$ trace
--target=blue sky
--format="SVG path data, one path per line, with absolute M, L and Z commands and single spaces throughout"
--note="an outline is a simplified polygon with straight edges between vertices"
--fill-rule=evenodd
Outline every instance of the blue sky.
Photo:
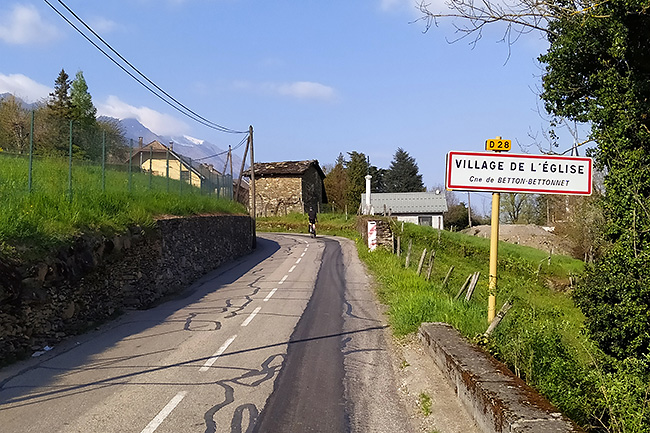
M 541 131 L 547 126 L 537 94 L 543 72 L 536 59 L 548 47 L 541 34 L 533 33 L 522 38 L 508 51 L 499 26 L 489 27 L 475 48 L 468 39 L 451 44 L 447 41 L 456 37 L 451 20 L 426 32 L 414 0 L 251 1 L 247 0 L 112 0 L 108 1 L 66 0 L 66 4 L 108 41 L 119 52 L 167 92 L 204 117 L 232 129 L 246 129 L 252 124 L 255 131 L 255 156 L 257 161 L 318 159 L 322 165 L 333 163 L 340 152 L 359 151 L 369 155 L 372 164 L 387 169 L 398 146 L 415 158 L 428 188 L 444 184 L 444 157 L 449 150 L 483 150 L 485 140 L 499 135 L 513 140 L 514 152 L 522 152 L 517 143 L 532 144 L 531 131 L 545 145 Z M 184 134 L 208 140 L 224 148 L 238 143 L 241 137 L 212 131 L 177 113 L 121 71 L 60 18 L 43 0 L 8 0 L 0 4 L 0 93 L 10 91 L 32 102 L 46 97 L 62 67 L 72 78 L 79 69 L 83 72 L 99 113 L 119 117 L 136 117 L 157 134 Z M 63 12 L 63 7 L 55 0 L 49 1 Z M 539 153 L 534 145 L 525 152 Z

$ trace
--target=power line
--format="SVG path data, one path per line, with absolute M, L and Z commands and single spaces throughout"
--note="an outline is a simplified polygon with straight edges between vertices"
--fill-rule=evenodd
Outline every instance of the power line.
M 187 107 L 156 84 L 140 71 L 109 44 L 100 36 L 62 1 L 58 0 L 61 5 L 78 21 L 111 51 L 117 56 L 140 76 L 173 102 L 173 103 L 161 95 L 129 71 L 96 43 L 92 40 L 53 5 L 47 0 L 43 1 L 58 14 L 63 19 L 89 42 L 124 72 L 168 105 L 187 117 L 201 124 L 210 128 L 221 132 L 237 134 L 248 134 L 248 131 L 239 131 L 228 128 L 208 120 Z
M 229 151 L 233 151 L 239 148 L 245 143 L 248 138 L 248 136 L 246 136 L 234 147 L 227 151 L 223 151 L 219 153 L 212 155 L 196 159 L 193 161 L 200 161 L 211 158 L 215 157 L 220 156 L 229 152 Z

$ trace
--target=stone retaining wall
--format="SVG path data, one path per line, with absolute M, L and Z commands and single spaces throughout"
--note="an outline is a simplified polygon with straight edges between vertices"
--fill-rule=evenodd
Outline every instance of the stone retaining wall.
M 68 248 L 61 249 L 39 263 L 23 264 L 8 260 L 0 261 L 0 365 L 57 342 L 69 335 L 81 332 L 129 308 L 148 308 L 164 296 L 180 291 L 201 276 L 226 262 L 251 252 L 253 244 L 252 222 L 248 216 L 232 216 L 228 215 L 162 219 L 157 221 L 155 228 L 146 230 L 136 226 L 125 233 L 111 237 L 97 236 L 81 236 Z

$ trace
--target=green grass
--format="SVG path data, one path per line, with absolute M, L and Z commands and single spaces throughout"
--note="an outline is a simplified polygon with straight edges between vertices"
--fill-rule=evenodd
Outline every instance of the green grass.
M 356 240 L 360 257 L 377 280 L 376 288 L 380 301 L 387 306 L 388 318 L 393 333 L 399 337 L 415 332 L 422 322 L 446 322 L 458 329 L 465 337 L 484 347 L 575 421 L 590 431 L 625 432 L 650 432 L 650 389 L 649 384 L 650 356 L 646 362 L 625 361 L 620 363 L 606 357 L 588 338 L 583 327 L 584 317 L 571 298 L 571 281 L 580 277 L 584 267 L 582 261 L 554 254 L 549 260 L 549 253 L 518 245 L 499 242 L 497 309 L 507 300 L 514 306 L 489 339 L 482 337 L 488 325 L 487 314 L 489 255 L 489 240 L 461 234 L 435 230 L 410 224 L 394 224 L 394 235 L 401 238 L 402 256 L 398 256 L 382 247 L 371 253 L 354 230 L 355 224 L 347 222 L 348 237 Z M 478 271 L 482 273 L 473 296 L 469 302 L 455 298 L 468 275 Z M 423 249 L 436 252 L 431 280 L 426 282 L 427 260 L 421 276 L 417 275 L 417 267 Z M 298 223 L 306 217 L 296 216 L 286 221 L 295 230 L 306 232 Z M 277 231 L 290 231 L 280 218 L 274 218 L 272 227 Z M 405 257 L 409 242 L 412 242 L 410 266 L 405 268 Z M 454 270 L 446 286 L 442 283 L 452 265 Z
M 256 220 L 256 226 L 258 231 L 279 232 L 308 233 L 308 222 L 306 214 L 292 213 L 285 216 L 259 217 Z M 353 239 L 358 236 L 356 229 L 356 217 L 342 214 L 318 214 L 317 230 L 317 234 L 323 234 L 348 237 Z
M 85 232 L 102 232 L 111 233 L 121 231 L 132 225 L 152 226 L 157 215 L 187 215 L 205 213 L 246 213 L 244 207 L 231 201 L 201 194 L 199 189 L 172 180 L 168 182 L 166 178 L 133 172 L 130 183 L 128 172 L 106 170 L 105 192 L 102 188 L 102 173 L 100 167 L 74 162 L 72 174 L 72 195 L 69 194 L 68 161 L 61 159 L 34 159 L 32 191 L 28 191 L 28 162 L 26 158 L 1 156 L 0 163 L 0 252 L 22 252 L 23 256 L 32 254 L 37 255 L 43 251 L 66 242 L 72 237 Z
M 419 394 L 418 399 L 419 405 L 422 412 L 424 416 L 429 416 L 432 412 L 432 400 L 430 396 L 426 393 L 423 392 Z

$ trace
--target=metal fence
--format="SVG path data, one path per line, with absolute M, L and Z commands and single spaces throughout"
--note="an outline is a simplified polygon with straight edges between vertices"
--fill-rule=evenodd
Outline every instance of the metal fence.
M 108 156 L 106 134 L 94 134 L 83 139 L 94 141 L 84 145 L 96 151 L 94 161 L 79 157 L 78 148 L 73 143 L 73 127 L 71 123 L 67 153 L 59 152 L 59 156 L 42 156 L 35 153 L 32 139 L 21 153 L 3 151 L 0 142 L 0 162 L 5 173 L 0 172 L 0 184 L 5 183 L 3 189 L 30 192 L 35 189 L 66 192 L 70 197 L 81 191 L 140 191 L 144 190 L 161 191 L 179 195 L 198 194 L 233 200 L 233 176 L 220 174 L 210 165 L 196 162 L 161 145 L 156 148 L 136 145 L 132 141 L 127 148 L 121 147 L 117 153 L 114 149 Z

